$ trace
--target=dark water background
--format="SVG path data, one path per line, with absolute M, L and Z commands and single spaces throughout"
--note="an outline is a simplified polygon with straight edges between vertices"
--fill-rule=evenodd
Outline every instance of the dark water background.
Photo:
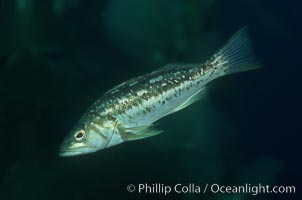
M 249 184 L 292 185 L 296 187 L 296 194 L 274 194 L 253 196 L 241 194 L 169 194 L 166 199 L 297 199 L 301 188 L 301 49 L 301 3 L 293 1 L 257 0 L 189 0 L 108 0 L 104 1 L 64 0 L 2 0 L 0 4 L 0 151 L 0 199 L 65 199 L 164 199 L 163 195 L 130 193 L 126 191 L 127 184 L 158 183 L 169 185 L 194 183 L 201 186 L 206 184 L 235 185 Z M 238 74 L 221 78 L 210 85 L 210 92 L 206 98 L 186 109 L 161 120 L 160 128 L 166 131 L 162 134 L 152 138 L 127 143 L 89 155 L 67 158 L 58 157 L 58 148 L 63 139 L 86 109 L 103 93 L 115 85 L 135 76 L 144 74 L 170 62 L 197 62 L 206 60 L 233 34 L 246 24 L 250 27 L 251 36 L 258 56 L 265 67 L 261 70 Z

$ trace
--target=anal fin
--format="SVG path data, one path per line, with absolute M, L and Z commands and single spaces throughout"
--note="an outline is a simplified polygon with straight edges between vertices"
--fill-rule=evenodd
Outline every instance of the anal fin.
M 202 88 L 195 93 L 190 97 L 183 103 L 167 114 L 171 114 L 178 111 L 183 109 L 197 101 L 203 98 L 206 94 L 207 89 L 208 88 L 204 87 Z

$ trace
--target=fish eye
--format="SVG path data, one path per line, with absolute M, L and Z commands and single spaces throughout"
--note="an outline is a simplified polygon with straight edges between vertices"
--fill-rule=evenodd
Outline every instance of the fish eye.
M 86 134 L 84 130 L 81 130 L 77 131 L 74 135 L 74 137 L 76 141 L 80 141 L 84 139 Z

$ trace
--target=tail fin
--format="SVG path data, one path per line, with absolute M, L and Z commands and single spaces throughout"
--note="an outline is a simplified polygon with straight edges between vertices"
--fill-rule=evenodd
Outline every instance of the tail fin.
M 261 67 L 261 64 L 257 60 L 254 55 L 251 42 L 249 37 L 248 30 L 247 26 L 238 31 L 217 53 L 216 52 L 210 62 L 222 69 L 224 72 L 224 74 L 230 74 L 240 72 L 257 69 Z

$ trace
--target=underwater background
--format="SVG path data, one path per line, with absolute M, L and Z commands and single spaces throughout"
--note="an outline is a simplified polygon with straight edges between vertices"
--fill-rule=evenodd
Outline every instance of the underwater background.
M 1 0 L 0 5 L 0 200 L 31 199 L 59 200 L 80 199 L 207 199 L 211 200 L 222 199 L 233 200 L 252 199 L 298 199 L 301 186 L 301 72 L 301 5 L 300 1 L 261 0 L 47 0 Z M 259 70 L 222 77 L 212 82 L 206 98 L 181 111 L 160 120 L 160 127 L 165 133 L 147 139 L 129 142 L 91 154 L 67 158 L 58 156 L 59 145 L 87 108 L 107 90 L 126 80 L 150 72 L 170 62 L 204 62 L 236 32 L 246 24 L 249 28 L 256 53 L 264 68 Z M 226 194 L 209 192 L 205 194 L 150 194 L 127 191 L 127 185 L 150 184 L 158 183 L 168 185 L 193 183 L 202 186 L 215 183 L 222 185 L 256 185 L 260 183 L 264 185 L 295 186 L 297 194 Z

